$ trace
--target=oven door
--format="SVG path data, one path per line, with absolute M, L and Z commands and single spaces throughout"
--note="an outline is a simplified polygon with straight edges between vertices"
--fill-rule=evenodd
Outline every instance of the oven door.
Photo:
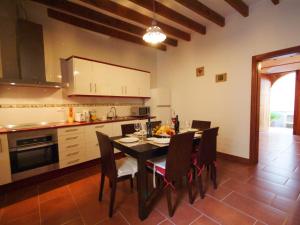
M 10 149 L 10 156 L 11 168 L 12 174 L 13 174 L 45 166 L 52 164 L 58 163 L 58 147 L 57 143 L 48 143 L 46 144 L 42 144 L 33 146 L 21 147 L 20 148 Z

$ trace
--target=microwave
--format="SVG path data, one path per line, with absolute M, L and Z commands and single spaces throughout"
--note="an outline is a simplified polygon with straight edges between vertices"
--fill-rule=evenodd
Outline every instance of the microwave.
M 138 107 L 139 106 L 135 107 L 132 107 L 131 110 L 132 116 L 146 116 L 150 115 L 150 107 L 146 106 L 142 106 Z

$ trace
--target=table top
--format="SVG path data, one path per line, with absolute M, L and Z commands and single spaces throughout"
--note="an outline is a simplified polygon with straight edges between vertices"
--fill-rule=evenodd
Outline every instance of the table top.
M 147 140 L 130 143 L 123 143 L 119 142 L 119 139 L 123 138 L 122 136 L 118 136 L 116 137 L 112 137 L 111 139 L 113 143 L 114 147 L 131 156 L 135 158 L 140 158 L 140 157 L 148 159 L 149 158 L 156 157 L 167 154 L 169 144 L 157 144 Z M 194 144 L 195 144 L 199 143 L 200 139 L 200 137 L 196 137 L 198 138 L 194 138 Z

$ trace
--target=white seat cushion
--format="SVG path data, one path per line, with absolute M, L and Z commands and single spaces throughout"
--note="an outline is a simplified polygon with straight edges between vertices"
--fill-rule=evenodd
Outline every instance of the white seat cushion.
M 149 168 L 153 169 L 153 187 L 156 188 L 156 181 L 155 174 L 158 173 L 163 176 L 165 176 L 166 160 L 166 156 L 161 156 L 163 157 L 158 157 L 147 161 L 146 164 Z
M 136 159 L 135 159 L 131 157 L 127 157 L 119 160 L 116 160 L 116 164 L 118 175 L 118 177 L 129 175 L 132 175 L 133 178 L 134 176 L 137 171 L 137 163 Z

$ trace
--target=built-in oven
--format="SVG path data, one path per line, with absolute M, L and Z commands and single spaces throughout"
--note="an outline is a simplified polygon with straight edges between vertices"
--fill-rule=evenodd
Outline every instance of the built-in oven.
M 14 181 L 37 175 L 43 173 L 53 170 L 55 170 L 59 168 L 58 164 L 59 160 L 58 152 L 57 133 L 57 129 L 44 129 L 46 130 L 30 131 L 8 133 L 8 138 L 10 158 L 12 177 Z

